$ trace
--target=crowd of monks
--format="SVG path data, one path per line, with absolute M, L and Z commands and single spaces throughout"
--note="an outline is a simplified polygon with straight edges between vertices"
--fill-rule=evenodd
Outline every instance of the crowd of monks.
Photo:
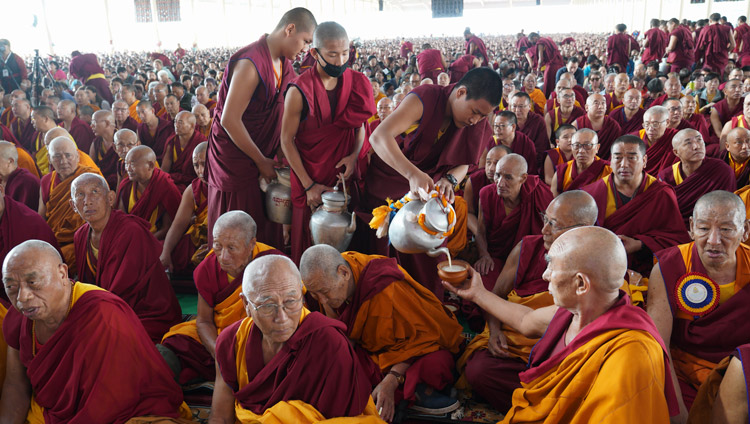
M 504 413 L 503 423 L 552 422 L 748 423 L 750 328 L 743 317 L 750 272 L 750 54 L 750 29 L 743 15 L 735 27 L 717 13 L 700 22 L 651 21 L 651 29 L 634 38 L 621 23 L 609 36 L 549 37 L 533 34 L 482 39 L 467 28 L 462 39 L 354 43 L 341 23 L 318 21 L 306 8 L 288 10 L 271 32 L 194 74 L 183 57 L 201 57 L 182 49 L 135 69 L 133 61 L 76 52 L 63 62 L 71 77 L 31 93 L 24 71 L 2 79 L 4 112 L 0 116 L 0 250 L 4 288 L 0 293 L 0 423 L 103 423 L 192 422 L 182 389 L 200 382 L 212 382 L 211 423 L 400 422 L 408 411 L 423 417 L 455 414 L 466 392 Z M 443 242 L 451 257 L 469 262 L 467 279 L 454 285 L 441 280 L 436 269 L 445 256 L 400 252 L 376 232 L 377 209 L 431 195 L 454 207 L 455 226 Z M 346 251 L 312 241 L 311 222 L 329 192 L 345 188 L 357 228 Z M 272 218 L 263 192 L 282 166 L 290 168 L 289 223 Z M 196 284 L 197 315 L 184 317 L 172 283 L 187 276 Z

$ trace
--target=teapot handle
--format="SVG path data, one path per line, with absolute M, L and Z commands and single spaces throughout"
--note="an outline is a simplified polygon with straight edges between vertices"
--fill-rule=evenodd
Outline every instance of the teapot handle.
M 342 173 L 338 174 L 340 184 L 341 183 L 344 196 L 345 203 L 344 210 L 348 210 L 348 204 L 349 198 L 347 193 L 346 182 L 344 178 L 344 174 Z

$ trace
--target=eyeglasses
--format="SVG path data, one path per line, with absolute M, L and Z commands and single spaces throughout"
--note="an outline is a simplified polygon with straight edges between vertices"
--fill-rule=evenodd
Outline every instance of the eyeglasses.
M 572 149 L 579 150 L 577 149 L 582 149 L 587 151 L 592 150 L 594 146 L 598 144 L 588 144 L 576 143 L 572 143 L 571 145 Z
M 646 122 L 644 120 L 643 125 L 644 129 L 652 128 L 656 128 L 667 122 L 667 120 L 662 120 L 664 121 Z
M 302 309 L 303 303 L 303 296 L 298 297 L 300 298 L 287 300 L 283 302 L 283 306 L 275 303 L 270 303 L 257 306 L 251 301 L 247 300 L 257 313 L 258 312 L 261 316 L 268 317 L 275 316 L 278 312 L 279 308 L 283 308 L 286 313 L 293 313 L 297 312 Z
M 547 217 L 545 213 L 539 213 L 539 214 L 542 220 L 544 226 L 545 226 L 549 225 L 551 227 L 553 231 L 560 231 L 569 229 L 577 227 L 583 226 L 583 224 L 577 224 L 565 227 L 558 227 L 558 225 L 556 221 L 551 220 Z

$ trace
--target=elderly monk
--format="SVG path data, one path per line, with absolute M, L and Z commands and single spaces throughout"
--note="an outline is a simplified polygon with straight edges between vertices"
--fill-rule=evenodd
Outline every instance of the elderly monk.
M 529 173 L 535 175 L 537 174 L 537 154 L 534 142 L 524 133 L 517 129 L 517 121 L 516 116 L 513 112 L 505 110 L 496 115 L 493 127 L 493 135 L 487 148 L 503 145 L 511 149 L 512 152 L 521 155 L 526 161 L 528 165 Z
M 195 127 L 197 132 L 200 132 L 206 139 L 209 135 L 211 130 L 211 114 L 207 108 L 202 104 L 196 104 L 192 109 L 192 113 L 195 117 L 196 123 Z
M 681 217 L 676 197 L 672 187 L 643 172 L 647 161 L 645 144 L 635 136 L 627 135 L 617 139 L 613 145 L 611 161 L 613 173 L 582 189 L 593 196 L 599 208 L 598 224 L 612 231 L 620 237 L 628 255 L 628 268 L 642 274 L 648 273 L 653 263 L 652 258 L 653 253 L 688 240 L 688 235 Z
M 37 106 L 32 110 L 31 117 L 31 121 L 36 131 L 32 141 L 29 145 L 25 146 L 19 144 L 15 138 L 6 140 L 15 142 L 27 152 L 25 156 L 33 155 L 34 159 L 42 164 L 37 164 L 40 169 L 43 165 L 46 169 L 48 165 L 44 140 L 47 133 L 55 128 L 59 128 L 56 122 L 55 112 L 52 108 L 45 106 Z M 33 172 L 40 172 L 35 169 Z
M 662 104 L 668 111 L 668 119 L 667 124 L 668 128 L 676 129 L 678 132 L 685 129 L 693 129 L 698 131 L 707 145 L 711 152 L 717 152 L 721 149 L 718 143 L 712 143 L 709 137 L 708 128 L 707 126 L 702 129 L 706 132 L 702 132 L 700 128 L 693 125 L 684 118 L 682 102 L 681 99 L 673 98 L 669 98 Z
M 532 109 L 536 112 L 544 110 L 547 100 L 544 94 L 540 89 L 536 87 L 537 80 L 535 74 L 529 73 L 524 77 L 522 90 L 529 95 L 529 96 L 534 103 L 534 108 Z
M 36 211 L 38 210 L 40 181 L 39 177 L 18 165 L 19 155 L 19 148 L 12 143 L 5 141 L 0 141 L 0 183 L 5 189 L 6 195 Z
M 126 102 L 128 106 L 128 115 L 139 124 L 143 123 L 143 119 L 138 112 L 137 109 L 140 102 L 137 97 L 135 87 L 130 84 L 124 84 L 121 90 L 121 94 L 122 100 Z
M 119 158 L 117 168 L 118 186 L 126 175 L 125 164 L 125 160 L 129 151 L 133 148 L 140 145 L 140 143 L 136 131 L 124 128 L 119 130 L 115 133 L 113 146 Z
M 542 277 L 548 282 L 554 305 L 537 309 L 511 302 L 489 293 L 483 286 L 476 272 L 470 271 L 472 279 L 457 288 L 444 282 L 445 288 L 476 303 L 489 314 L 526 337 L 542 337 L 530 354 L 528 369 L 519 375 L 522 387 L 514 392 L 511 407 L 501 423 L 545 422 L 554 423 L 587 422 L 638 422 L 663 423 L 677 413 L 677 402 L 668 372 L 669 360 L 667 350 L 654 323 L 642 309 L 632 306 L 627 295 L 619 290 L 627 267 L 627 255 L 618 237 L 606 229 L 591 227 L 570 229 L 552 243 L 546 257 L 548 266 Z
M 552 138 L 552 136 L 561 125 L 566 124 L 571 124 L 578 118 L 586 114 L 585 113 L 584 109 L 574 105 L 575 94 L 573 90 L 568 88 L 563 88 L 560 92 L 560 106 L 554 108 L 545 114 L 545 121 L 548 137 Z
M 555 174 L 557 166 L 568 162 L 573 159 L 573 154 L 571 145 L 572 137 L 577 131 L 575 126 L 568 124 L 559 126 L 555 133 L 555 137 L 557 142 L 557 147 L 546 151 L 546 156 L 544 164 L 544 177 L 546 185 L 551 185 L 552 179 Z
M 124 129 L 126 128 L 136 132 L 138 123 L 134 118 L 129 115 L 128 108 L 128 104 L 123 100 L 116 100 L 112 106 L 112 111 L 115 117 L 117 130 Z
M 387 97 L 384 97 L 377 102 L 377 115 L 371 118 L 372 120 L 368 122 L 369 130 L 366 134 L 373 132 L 395 109 L 394 101 Z M 358 169 L 359 175 L 363 176 L 366 175 L 368 165 L 373 152 L 368 136 L 364 138 L 363 146 L 358 155 Z
M 721 140 L 726 140 L 726 136 L 730 130 L 739 127 L 746 128 L 750 128 L 750 124 L 747 117 L 750 117 L 750 97 L 746 96 L 743 101 L 743 106 L 742 113 L 737 115 L 733 116 L 731 120 L 725 123 L 720 136 Z
M 276 178 L 275 168 L 279 163 L 273 159 L 279 147 L 284 90 L 295 76 L 292 64 L 287 58 L 293 58 L 312 42 L 312 34 L 317 24 L 315 18 L 306 8 L 295 8 L 285 13 L 272 32 L 236 52 L 227 63 L 217 99 L 207 155 L 206 173 L 209 186 L 208 216 L 209 242 L 213 224 L 220 215 L 229 210 L 244 210 L 256 219 L 259 229 L 258 240 L 271 244 L 281 245 L 283 241 L 281 225 L 272 223 L 265 217 L 263 197 L 258 180 L 262 177 L 268 182 Z
M 750 232 L 750 225 L 745 218 L 745 207 L 739 197 L 723 190 L 705 194 L 696 204 L 690 221 L 692 242 L 672 247 L 656 253 L 658 263 L 654 266 L 649 279 L 648 310 L 666 343 L 671 349 L 673 364 L 672 378 L 679 386 L 681 411 L 685 415 L 690 409 L 698 389 L 718 363 L 740 345 L 750 342 L 750 334 L 745 317 L 748 292 L 744 289 L 749 281 L 746 277 L 750 263 L 750 249 L 744 244 Z
M 477 170 L 470 174 L 465 184 L 463 192 L 463 196 L 467 204 L 468 220 L 467 219 L 468 230 L 474 235 L 477 230 L 477 216 L 479 209 L 479 193 L 482 188 L 488 185 L 494 184 L 494 175 L 497 162 L 506 155 L 513 153 L 511 149 L 503 145 L 493 147 L 488 151 L 485 162 L 485 168 Z
M 337 184 L 341 172 L 344 179 L 348 179 L 355 173 L 358 156 L 363 146 L 367 119 L 376 113 L 374 102 L 370 94 L 372 87 L 363 74 L 341 68 L 348 61 L 349 47 L 349 38 L 344 28 L 336 22 L 329 21 L 318 25 L 313 35 L 313 46 L 312 55 L 318 63 L 292 81 L 286 93 L 281 132 L 281 146 L 291 168 L 291 193 L 293 206 L 291 232 L 292 258 L 297 262 L 305 249 L 312 244 L 309 222 L 313 211 L 322 204 L 321 195 Z
M 31 117 L 32 109 L 29 101 L 25 99 L 17 99 L 12 101 L 12 104 L 11 108 L 16 118 L 9 127 L 11 132 L 16 140 L 25 148 L 31 151 L 30 147 L 32 146 L 37 135 L 34 126 L 31 121 Z
M 46 172 L 42 172 L 45 176 L 54 170 L 54 165 L 50 162 L 49 157 L 48 146 L 55 138 L 62 137 L 68 138 L 75 143 L 75 141 L 69 133 L 62 127 L 55 127 L 45 133 L 44 142 L 45 145 L 43 149 L 37 152 L 37 158 L 42 157 L 42 161 L 46 164 Z M 79 160 L 79 165 L 89 167 L 96 170 L 97 173 L 101 173 L 99 168 L 90 156 L 79 149 L 77 149 Z
M 479 191 L 479 201 L 478 228 L 475 234 L 480 257 L 473 266 L 481 274 L 485 287 L 492 288 L 512 248 L 525 236 L 540 234 L 543 224 L 540 214 L 546 209 L 553 197 L 548 187 L 536 175 L 528 175 L 526 161 L 519 154 L 509 154 L 498 161 L 495 171 L 495 185 L 485 187 Z
M 10 127 L 13 121 L 17 120 L 16 119 L 12 108 L 6 105 L 5 109 L 0 116 L 0 124 L 6 127 Z M 20 99 L 26 99 L 26 92 L 20 89 L 16 89 L 11 92 L 8 98 L 9 100 L 9 104 L 12 105 L 13 100 Z
M 97 174 L 85 173 L 76 178 L 71 185 L 71 195 L 74 210 L 86 221 L 75 233 L 76 273 L 80 281 L 95 284 L 122 298 L 134 310 L 153 342 L 158 342 L 170 327 L 181 320 L 181 309 L 168 278 L 159 260 L 161 245 L 149 231 L 150 224 L 142 219 L 111 208 L 115 198 L 105 179 Z
M 613 119 L 606 115 L 607 110 L 605 97 L 595 93 L 587 98 L 585 106 L 586 114 L 576 119 L 573 125 L 580 129 L 587 128 L 596 132 L 599 143 L 598 156 L 604 159 L 608 159 L 610 155 L 610 150 L 612 142 L 622 134 L 621 126 Z
M 515 114 L 517 122 L 517 130 L 525 135 L 533 141 L 537 153 L 536 164 L 538 170 L 542 168 L 545 153 L 550 147 L 549 138 L 546 133 L 545 121 L 543 116 L 531 111 L 532 101 L 529 95 L 523 92 L 516 92 L 511 98 L 509 102 L 508 109 Z
M 170 120 L 157 117 L 154 112 L 151 102 L 145 100 L 138 103 L 137 111 L 142 121 L 138 126 L 137 133 L 141 144 L 150 147 L 154 152 L 159 160 L 162 158 L 167 140 L 174 134 L 174 126 Z
M 68 269 L 55 248 L 42 241 L 30 240 L 14 248 L 4 260 L 3 271 L 5 290 L 13 305 L 3 323 L 3 332 L 8 345 L 7 371 L 0 408 L 0 422 L 58 423 L 73 422 L 124 423 L 137 416 L 136 422 L 150 422 L 160 416 L 163 422 L 185 422 L 177 418 L 190 416 L 189 409 L 184 405 L 181 390 L 171 377 L 168 368 L 130 307 L 119 297 L 98 287 L 68 279 Z
M 710 120 L 712 135 L 720 135 L 725 124 L 731 121 L 733 117 L 742 114 L 744 109 L 744 104 L 747 99 L 743 99 L 743 85 L 741 79 L 734 79 L 729 81 L 725 84 L 723 92 L 725 97 L 711 107 Z
M 555 198 L 546 209 L 542 235 L 525 236 L 513 249 L 492 291 L 511 302 L 536 309 L 552 305 L 554 301 L 548 290 L 548 284 L 542 277 L 546 267 L 545 257 L 551 245 L 560 235 L 573 228 L 595 224 L 598 212 L 596 204 L 591 196 L 581 190 L 571 190 Z M 471 386 L 472 391 L 487 400 L 498 410 L 507 411 L 511 405 L 511 396 L 514 389 L 521 387 L 518 374 L 526 369 L 531 350 L 538 338 L 527 338 L 509 326 L 501 324 L 498 319 L 488 315 L 488 324 L 483 332 L 472 340 L 457 363 L 458 369 L 464 371 L 465 381 L 459 380 L 459 385 L 466 383 Z
M 207 184 L 205 178 L 205 166 L 207 145 L 205 141 L 196 146 L 192 155 L 192 165 L 197 177 L 184 190 L 175 218 L 166 235 L 160 259 L 165 267 L 171 271 L 178 270 L 188 266 L 188 259 L 196 266 L 201 262 L 208 252 L 207 239 Z M 183 246 L 182 237 L 188 237 L 191 243 Z M 174 262 L 172 258 L 178 256 Z
M 205 86 L 198 86 L 195 91 L 195 95 L 198 102 L 200 104 L 207 108 L 208 112 L 212 114 L 217 105 L 216 101 L 210 98 L 210 94 L 208 90 Z
M 560 106 L 560 94 L 562 90 L 567 89 L 573 89 L 575 82 L 570 80 L 569 78 L 563 78 L 561 74 L 560 80 L 556 83 L 554 91 L 546 102 L 545 106 L 544 111 L 539 113 L 544 113 L 549 112 Z M 575 93 L 574 99 L 574 105 L 580 107 L 581 103 L 577 99 L 579 94 Z M 569 73 L 564 74 L 565 75 L 573 75 Z
M 166 98 L 169 93 L 168 86 L 163 83 L 157 83 L 153 85 L 153 97 L 152 106 L 157 117 L 166 119 L 167 115 L 167 111 L 165 106 L 165 102 Z M 148 85 L 151 86 L 153 82 Z
M 571 146 L 574 155 L 574 159 L 556 167 L 556 172 L 552 179 L 551 190 L 555 197 L 562 193 L 569 190 L 576 190 L 601 179 L 613 172 L 607 161 L 602 160 L 596 155 L 600 147 L 596 132 L 587 128 L 576 131 L 573 137 Z
M 118 188 L 116 202 L 117 208 L 123 212 L 137 216 L 147 221 L 151 224 L 150 230 L 158 240 L 163 240 L 176 214 L 181 198 L 180 193 L 171 178 L 167 173 L 156 167 L 156 154 L 147 146 L 137 146 L 130 150 L 126 156 L 125 163 L 125 169 L 128 175 L 121 182 Z
M 680 211 L 686 226 L 688 227 L 696 201 L 705 194 L 717 190 L 722 190 L 734 192 L 737 188 L 735 175 L 731 167 L 719 159 L 706 157 L 706 148 L 701 135 L 698 131 L 691 129 L 684 129 L 675 135 L 672 141 L 674 153 L 680 160 L 671 167 L 663 170 L 658 175 L 659 179 L 674 187 Z
M 741 128 L 735 128 L 729 131 L 726 137 L 725 148 L 721 153 L 719 157 L 726 163 L 727 163 L 734 172 L 738 188 L 742 188 L 750 184 L 750 167 L 748 167 L 750 156 L 750 129 Z
M 642 140 L 647 149 L 646 154 L 648 158 L 648 162 L 645 169 L 646 173 L 653 176 L 657 175 L 662 169 L 668 168 L 679 160 L 673 153 L 672 140 L 677 130 L 667 127 L 668 116 L 669 112 L 664 106 L 653 106 L 644 113 L 643 129 L 636 133 L 638 137 Z
M 174 122 L 175 134 L 169 137 L 166 143 L 164 155 L 161 168 L 171 176 L 175 184 L 180 191 L 184 191 L 185 189 L 197 176 L 193 168 L 192 158 L 193 152 L 197 145 L 206 140 L 204 136 L 196 129 L 196 116 L 187 111 L 182 111 L 178 113 Z
M 230 325 L 245 318 L 245 310 L 240 298 L 243 271 L 252 261 L 265 255 L 282 253 L 272 247 L 256 241 L 257 226 L 253 218 L 243 211 L 230 211 L 221 216 L 213 228 L 213 242 L 212 249 L 193 273 L 198 295 L 198 313 L 196 319 L 176 325 L 164 336 L 160 350 L 175 372 L 175 376 L 182 385 L 197 379 L 206 380 L 215 380 L 216 341 L 218 334 Z
M 116 190 L 117 186 L 117 170 L 119 159 L 118 155 L 114 148 L 114 136 L 116 129 L 114 114 L 110 111 L 101 110 L 95 112 L 92 117 L 91 126 L 96 137 L 93 141 L 89 153 L 90 156 L 98 166 L 109 185 L 110 189 Z
M 333 422 L 370 423 L 381 422 L 370 394 L 370 382 L 357 353 L 345 335 L 346 325 L 316 312 L 309 312 L 303 305 L 303 287 L 299 272 L 291 260 L 281 255 L 269 255 L 252 261 L 244 270 L 240 297 L 248 317 L 231 325 L 220 334 L 216 342 L 216 360 L 218 368 L 210 419 L 212 423 L 259 422 L 275 423 L 279 422 L 312 423 L 335 417 L 351 417 Z
M 459 349 L 462 328 L 455 318 L 432 293 L 417 282 L 391 258 L 354 252 L 340 253 L 329 245 L 318 245 L 307 249 L 301 260 L 300 269 L 306 289 L 322 306 L 328 316 L 336 318 L 345 324 L 349 338 L 368 356 L 375 368 L 371 379 L 375 387 L 372 394 L 382 418 L 389 422 L 393 419 L 395 408 L 401 400 L 416 401 L 414 409 L 422 413 L 442 415 L 459 407 L 458 401 L 437 392 L 453 383 L 453 356 Z
M 705 115 L 697 112 L 697 104 L 695 98 L 692 96 L 684 96 L 680 99 L 680 103 L 682 110 L 682 117 L 687 123 L 691 127 L 699 131 L 705 137 L 709 137 L 709 125 Z
M 681 83 L 677 75 L 678 74 L 670 74 L 664 82 L 664 93 L 660 95 L 651 102 L 649 106 L 658 106 L 662 105 L 668 99 L 673 98 L 680 99 L 683 95 L 681 92 Z
M 78 148 L 85 152 L 89 152 L 91 144 L 95 136 L 89 124 L 76 115 L 76 106 L 74 102 L 70 100 L 62 100 L 57 107 L 57 113 L 58 117 L 61 121 L 59 126 L 65 128 L 71 136 L 76 142 Z M 36 151 L 34 148 L 29 151 Z
M 640 91 L 636 89 L 629 89 L 624 95 L 622 105 L 616 107 L 609 112 L 608 117 L 612 119 L 620 125 L 622 134 L 627 134 L 639 131 L 642 127 L 643 117 L 645 110 L 641 107 L 642 95 Z
M 614 79 L 614 89 L 605 95 L 606 107 L 606 113 L 610 112 L 615 108 L 623 104 L 624 100 L 624 96 L 629 88 L 630 82 L 628 75 L 625 73 L 619 73 Z
M 89 172 L 98 173 L 98 170 L 79 164 L 79 155 L 74 142 L 69 137 L 56 137 L 48 146 L 50 161 L 55 170 L 41 179 L 39 208 L 38 213 L 45 218 L 48 224 L 54 233 L 66 263 L 71 269 L 75 266 L 74 233 L 85 221 L 75 212 L 71 200 L 71 185 L 74 179 L 80 175 Z

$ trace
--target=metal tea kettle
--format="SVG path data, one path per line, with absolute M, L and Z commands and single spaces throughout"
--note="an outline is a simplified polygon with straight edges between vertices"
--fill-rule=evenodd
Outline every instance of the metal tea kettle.
M 439 197 L 436 192 L 430 193 L 426 202 L 420 199 L 420 196 L 410 192 L 400 201 L 403 205 L 390 221 L 388 228 L 388 234 L 390 242 L 398 251 L 409 254 L 418 253 L 426 253 L 431 256 L 436 256 L 445 252 L 445 248 L 437 249 L 452 232 L 456 221 L 455 212 L 452 206 Z
M 265 199 L 266 211 L 269 220 L 278 224 L 291 224 L 292 218 L 291 186 L 290 179 L 290 167 L 276 168 L 277 179 L 268 184 L 263 191 L 266 193 Z
M 342 174 L 339 174 L 339 181 L 333 190 L 322 194 L 323 205 L 312 215 L 310 221 L 310 227 L 312 238 L 314 244 L 327 244 L 334 247 L 341 252 L 345 251 L 349 245 L 356 227 L 356 216 L 347 211 L 349 200 L 346 190 L 346 185 Z M 339 189 L 339 183 L 343 187 L 343 194 Z

